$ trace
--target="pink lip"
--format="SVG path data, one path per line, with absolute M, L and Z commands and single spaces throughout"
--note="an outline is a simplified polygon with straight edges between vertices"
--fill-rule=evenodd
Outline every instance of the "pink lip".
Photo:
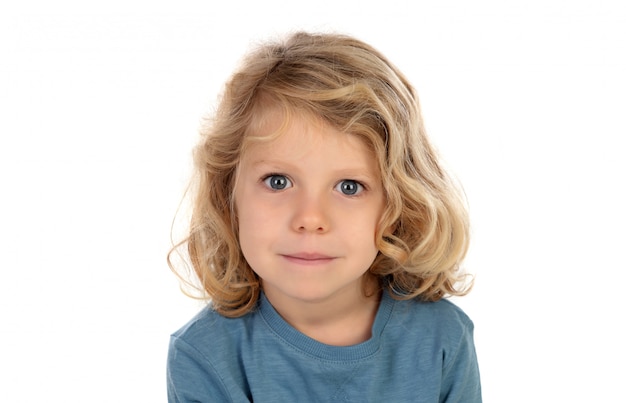
M 314 253 L 300 252 L 302 253 L 286 254 L 282 255 L 285 259 L 293 263 L 304 265 L 315 265 L 324 264 L 329 262 L 335 259 L 334 257 L 318 253 Z

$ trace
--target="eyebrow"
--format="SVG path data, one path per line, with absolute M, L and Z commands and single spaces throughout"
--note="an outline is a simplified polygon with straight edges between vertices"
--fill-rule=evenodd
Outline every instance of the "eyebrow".
M 261 165 L 273 166 L 278 168 L 286 166 L 286 167 L 290 169 L 293 168 L 298 168 L 292 164 L 282 161 L 278 161 L 262 159 L 258 159 L 260 160 L 256 160 L 249 162 L 250 166 L 255 167 L 255 168 Z
M 373 181 L 380 180 L 380 175 L 377 175 L 377 171 L 365 166 L 359 167 L 351 167 L 341 168 L 334 171 L 338 176 L 348 178 L 357 177 L 366 178 Z M 265 165 L 269 167 L 274 168 L 278 171 L 287 170 L 300 170 L 299 166 L 283 161 L 279 161 L 260 159 L 259 160 L 251 161 L 250 166 L 258 169 L 259 166 Z

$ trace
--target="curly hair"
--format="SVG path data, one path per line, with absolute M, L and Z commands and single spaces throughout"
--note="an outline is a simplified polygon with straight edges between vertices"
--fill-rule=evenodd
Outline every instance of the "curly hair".
M 379 252 L 368 271 L 369 275 L 377 277 L 381 288 L 387 288 L 395 298 L 435 301 L 447 296 L 467 294 L 473 284 L 459 267 L 468 249 L 469 223 L 464 198 L 459 188 L 441 166 L 437 155 L 426 134 L 416 92 L 403 74 L 378 51 L 362 41 L 346 35 L 297 32 L 282 41 L 266 43 L 253 50 L 226 84 L 217 109 L 202 128 L 201 140 L 194 150 L 195 178 L 192 213 L 188 236 L 169 251 L 168 261 L 172 270 L 185 280 L 172 264 L 171 255 L 181 246 L 186 246 L 202 298 L 210 299 L 215 309 L 224 316 L 233 317 L 244 315 L 256 305 L 262 283 L 243 257 L 239 244 L 237 216 L 233 196 L 238 164 L 246 144 L 246 136 L 252 126 L 258 124 L 269 104 L 298 115 L 306 114 L 320 118 L 340 131 L 357 135 L 365 140 L 377 157 L 386 199 L 386 207 L 374 238 Z

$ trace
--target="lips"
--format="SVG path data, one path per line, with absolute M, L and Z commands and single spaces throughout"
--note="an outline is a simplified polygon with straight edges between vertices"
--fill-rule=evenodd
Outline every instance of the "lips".
M 302 265 L 319 265 L 328 263 L 334 260 L 335 257 L 319 253 L 299 252 L 301 253 L 286 254 L 280 255 L 285 259 L 290 262 Z

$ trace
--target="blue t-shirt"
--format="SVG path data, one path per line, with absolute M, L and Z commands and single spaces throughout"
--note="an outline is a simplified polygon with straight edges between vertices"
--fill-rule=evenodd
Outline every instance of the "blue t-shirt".
M 370 339 L 354 346 L 340 347 L 323 344 L 301 333 L 282 319 L 262 293 L 255 310 L 239 318 L 227 318 L 207 307 L 171 337 L 167 367 L 168 402 L 360 402 L 459 402 L 470 403 L 482 401 L 478 366 L 473 339 L 473 324 L 462 310 L 449 301 L 428 302 L 396 300 L 384 292 L 377 312 Z

